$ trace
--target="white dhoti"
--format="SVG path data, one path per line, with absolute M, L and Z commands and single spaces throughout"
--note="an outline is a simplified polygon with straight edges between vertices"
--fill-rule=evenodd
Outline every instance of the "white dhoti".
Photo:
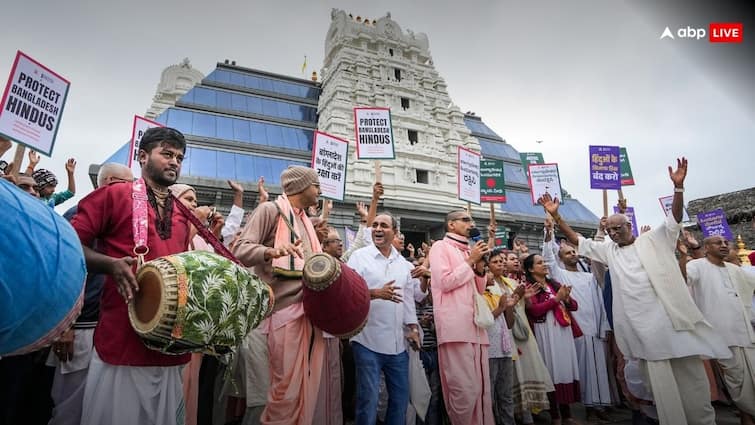
M 54 405 L 51 419 L 48 425 L 77 425 L 81 423 L 82 406 L 88 369 L 92 353 L 94 328 L 90 329 L 75 329 L 75 334 L 73 346 L 73 358 L 67 362 L 61 362 L 51 350 L 46 365 L 56 367 L 51 391 L 51 395 Z
M 730 359 L 717 360 L 724 376 L 724 382 L 735 405 L 744 412 L 755 417 L 755 348 L 731 347 L 733 355 Z
M 667 360 L 641 361 L 641 366 L 644 370 L 645 379 L 650 385 L 661 425 L 674 425 L 678 424 L 699 425 L 715 425 L 715 412 L 710 401 L 710 387 L 702 360 L 698 357 L 686 357 Z
M 104 363 L 94 349 L 89 369 L 83 401 L 82 425 L 99 425 L 103 424 L 116 425 L 184 425 L 184 410 L 181 371 L 184 366 L 148 367 L 116 366 Z
M 611 392 L 611 388 L 608 375 L 606 357 L 606 346 L 605 341 L 595 337 L 585 335 L 574 340 L 575 347 L 577 354 L 579 369 L 579 378 L 582 402 L 586 407 L 603 406 L 610 406 L 612 403 Z

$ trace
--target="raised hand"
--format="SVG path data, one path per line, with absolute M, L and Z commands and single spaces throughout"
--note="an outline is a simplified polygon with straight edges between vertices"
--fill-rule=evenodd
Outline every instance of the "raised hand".
M 378 289 L 371 290 L 373 298 L 391 301 L 399 304 L 402 300 L 401 295 L 397 291 L 398 288 L 393 287 L 395 280 L 392 280 L 384 285 L 384 286 Z
M 259 203 L 263 203 L 267 201 L 269 199 L 269 195 L 267 191 L 264 186 L 265 181 L 263 176 L 261 176 L 258 180 L 257 184 L 259 196 Z
M 684 229 L 683 234 L 684 242 L 686 246 L 692 249 L 696 249 L 700 247 L 700 243 L 699 242 L 692 233 Z
M 624 198 L 620 199 L 618 199 L 617 204 L 617 208 L 620 214 L 624 214 L 626 212 L 627 208 L 627 200 Z
M 1 136 L 0 137 L 0 157 L 6 152 L 11 149 L 12 145 L 12 142 L 8 139 Z
M 677 166 L 676 170 L 672 170 L 671 166 L 668 167 L 669 176 L 673 183 L 675 187 L 679 188 L 683 188 L 684 181 L 686 177 L 688 163 L 686 158 L 682 157 L 677 159 Z
M 366 220 L 368 216 L 368 209 L 365 203 L 360 201 L 356 203 L 356 209 L 360 216 L 361 220 Z
M 378 198 L 382 197 L 384 193 L 384 189 L 382 183 L 380 182 L 375 182 L 373 186 L 373 198 L 377 197 Z
M 642 225 L 640 229 L 640 234 L 643 234 L 651 230 L 651 226 L 649 225 Z
M 414 257 L 415 249 L 415 248 L 412 243 L 410 243 L 406 246 L 406 250 L 409 252 L 410 256 L 410 257 Z
M 235 192 L 239 192 L 243 193 L 244 191 L 243 187 L 238 183 L 231 180 L 227 180 L 227 182 L 230 188 Z
M 601 218 L 599 224 L 599 229 L 601 233 L 605 233 L 606 232 L 607 224 L 607 216 L 606 218 L 605 216 Z
M 32 169 L 36 167 L 36 165 L 40 162 L 40 158 L 39 154 L 35 151 L 34 150 L 30 150 L 28 154 L 29 161 L 29 165 Z
M 76 166 L 76 160 L 73 158 L 69 158 L 66 163 L 65 166 L 66 170 L 69 174 L 73 174 L 75 170 Z
M 550 194 L 546 193 L 539 198 L 537 202 L 544 207 L 544 208 L 550 215 L 554 217 L 558 215 L 558 210 L 560 203 L 558 198 L 553 199 Z

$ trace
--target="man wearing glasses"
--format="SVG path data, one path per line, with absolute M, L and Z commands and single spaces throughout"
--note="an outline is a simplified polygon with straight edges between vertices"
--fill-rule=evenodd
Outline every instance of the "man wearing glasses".
M 606 229 L 611 241 L 600 243 L 577 234 L 563 221 L 558 213 L 559 202 L 544 194 L 539 201 L 571 243 L 578 247 L 579 254 L 609 265 L 613 287 L 613 313 L 616 341 L 620 350 L 626 358 L 639 359 L 646 383 L 652 391 L 661 424 L 715 424 L 715 412 L 710 402 L 709 384 L 701 358 L 730 358 L 730 352 L 694 303 L 688 291 L 674 254 L 682 222 L 684 182 L 687 171 L 687 159 L 677 159 L 677 168 L 668 167 L 669 176 L 675 186 L 672 212 L 664 224 L 635 238 L 632 234 L 631 224 L 624 215 L 617 214 L 607 218 Z
M 469 239 L 470 230 L 476 225 L 467 211 L 451 211 L 446 217 L 446 234 L 444 238 L 434 243 L 430 252 L 430 262 L 435 321 L 440 375 L 445 405 L 452 424 L 491 425 L 495 423 L 492 408 L 488 354 L 489 339 L 486 329 L 478 327 L 474 321 L 474 293 L 482 294 L 486 286 L 484 257 L 490 250 L 486 242 L 481 240 L 474 242 Z

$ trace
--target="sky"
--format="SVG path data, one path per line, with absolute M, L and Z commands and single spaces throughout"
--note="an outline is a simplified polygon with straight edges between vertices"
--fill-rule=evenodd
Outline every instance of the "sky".
M 299 77 L 304 56 L 308 56 L 308 73 L 321 67 L 331 7 L 374 20 L 389 12 L 402 29 L 427 34 L 435 67 L 447 84 L 452 101 L 463 111 L 472 111 L 520 152 L 540 151 L 548 162 L 558 162 L 563 187 L 600 217 L 602 208 L 601 191 L 589 189 L 588 145 L 626 146 L 637 185 L 623 189 L 630 205 L 635 207 L 639 224 L 659 224 L 664 216 L 657 198 L 673 193 L 666 167 L 682 155 L 690 159 L 685 198 L 689 200 L 753 187 L 750 174 L 755 151 L 755 19 L 752 2 L 703 0 L 670 1 L 560 0 L 380 1 L 291 1 L 219 0 L 211 3 L 194 0 L 100 2 L 44 0 L 31 10 L 22 2 L 5 2 L 2 7 L 3 23 L 0 27 L 0 80 L 8 77 L 16 50 L 21 50 L 72 81 L 52 158 L 43 157 L 39 167 L 51 169 L 65 187 L 64 162 L 69 157 L 77 158 L 77 199 L 92 189 L 86 174 L 90 164 L 101 163 L 129 139 L 133 114 L 142 115 L 151 104 L 163 69 L 188 57 L 195 68 L 207 74 L 226 58 L 242 66 Z M 711 22 L 743 22 L 744 43 L 732 44 L 685 38 L 659 39 L 667 25 L 676 36 L 679 28 L 709 28 Z

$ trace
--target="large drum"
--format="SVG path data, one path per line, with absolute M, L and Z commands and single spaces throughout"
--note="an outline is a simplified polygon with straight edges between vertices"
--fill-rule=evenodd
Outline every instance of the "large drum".
M 250 330 L 256 327 L 273 310 L 274 298 L 271 288 L 245 269 L 225 258 L 207 251 L 192 251 L 169 256 L 161 257 L 144 264 L 137 272 L 139 290 L 129 306 L 129 319 L 135 331 L 149 348 L 169 354 L 181 354 L 191 352 L 203 352 L 209 354 L 221 354 L 237 347 Z
M 366 323 L 370 304 L 369 290 L 363 278 L 352 269 L 345 264 L 325 253 L 320 253 L 312 256 L 305 263 L 303 270 L 303 306 L 306 314 L 315 326 L 335 336 L 343 338 L 349 338 L 359 333 Z
M 70 327 L 79 313 L 83 302 L 83 293 L 86 274 L 86 267 L 80 241 L 72 226 L 51 208 L 0 177 L 0 203 L 3 207 L 5 219 L 0 220 L 0 329 L 0 356 L 26 353 L 48 345 Z

